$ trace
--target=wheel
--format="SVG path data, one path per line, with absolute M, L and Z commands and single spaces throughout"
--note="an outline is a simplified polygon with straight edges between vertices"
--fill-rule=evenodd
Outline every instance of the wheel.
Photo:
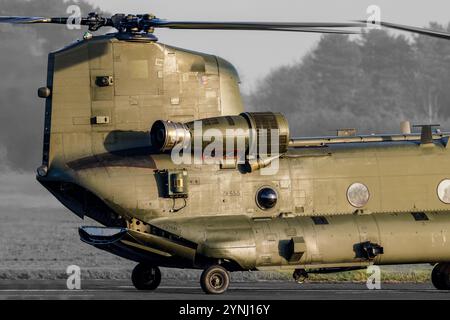
M 141 290 L 155 290 L 159 285 L 161 281 L 161 274 L 160 270 L 157 266 L 153 266 L 146 264 L 140 263 L 132 270 L 132 282 L 136 289 Z
M 296 269 L 293 274 L 293 277 L 296 282 L 300 284 L 304 283 L 308 277 L 308 273 L 303 269 Z
M 230 282 L 230 278 L 229 274 L 227 270 L 221 266 L 216 265 L 208 268 L 204 270 L 201 276 L 200 283 L 203 290 L 206 294 L 221 294 L 225 292 L 228 288 Z
M 445 265 L 441 263 L 439 263 L 434 266 L 434 267 L 431 274 L 431 280 L 434 287 L 439 290 L 444 290 L 444 289 L 441 278 L 442 278 L 442 270 Z
M 450 263 L 438 263 L 433 269 L 432 271 L 431 278 L 433 284 L 436 289 L 441 290 L 450 290 Z

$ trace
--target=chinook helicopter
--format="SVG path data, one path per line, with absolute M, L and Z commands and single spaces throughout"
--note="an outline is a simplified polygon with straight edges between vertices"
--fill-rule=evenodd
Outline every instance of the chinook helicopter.
M 232 65 L 220 57 L 161 44 L 154 34 L 155 28 L 225 30 L 260 30 L 348 34 L 357 32 L 351 28 L 367 27 L 364 22 L 334 23 L 194 22 L 161 20 L 152 15 L 114 15 L 108 19 L 93 13 L 79 21 L 90 30 L 79 41 L 49 55 L 47 85 L 38 90 L 38 96 L 45 99 L 45 115 L 42 164 L 37 171 L 37 180 L 64 205 L 81 218 L 87 216 L 101 223 L 103 227 L 81 227 L 79 233 L 82 241 L 103 250 L 138 263 L 131 276 L 134 286 L 141 290 L 155 290 L 161 282 L 160 267 L 202 269 L 200 284 L 205 293 L 218 294 L 225 292 L 230 285 L 230 272 L 260 270 L 291 270 L 295 280 L 301 282 L 311 273 L 335 272 L 359 269 L 374 265 L 429 263 L 435 265 L 431 280 L 437 289 L 450 289 L 450 163 L 449 134 L 433 131 L 433 125 L 421 126 L 421 134 L 412 134 L 408 125 L 401 134 L 360 136 L 348 131 L 333 136 L 306 138 L 291 138 L 287 120 L 282 114 L 272 112 L 254 113 L 244 112 L 237 72 Z M 69 18 L 0 17 L 0 23 L 25 24 L 67 24 Z M 215 146 L 231 146 L 231 150 L 210 152 L 220 161 L 207 163 L 203 152 L 210 147 L 203 138 L 208 130 L 216 133 Z M 382 26 L 449 39 L 450 34 L 382 22 Z M 114 27 L 118 32 L 97 36 L 91 33 L 103 27 Z M 174 153 L 193 161 L 175 162 Z M 277 169 L 269 175 L 263 172 L 275 163 Z

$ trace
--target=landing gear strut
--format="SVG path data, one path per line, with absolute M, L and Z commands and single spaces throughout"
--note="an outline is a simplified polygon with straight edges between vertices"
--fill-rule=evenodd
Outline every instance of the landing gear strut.
M 221 294 L 225 292 L 228 288 L 230 281 L 230 276 L 228 271 L 224 267 L 217 265 L 213 265 L 203 271 L 200 281 L 201 287 L 206 294 Z
M 450 290 L 450 263 L 438 263 L 433 269 L 432 271 L 431 278 L 433 284 L 436 289 L 441 290 Z
M 296 269 L 293 274 L 293 277 L 296 282 L 300 284 L 304 283 L 308 277 L 308 273 L 303 269 Z
M 136 289 L 141 290 L 155 290 L 159 285 L 161 281 L 161 274 L 160 269 L 156 266 L 154 266 L 142 263 L 139 263 L 132 272 L 132 282 Z

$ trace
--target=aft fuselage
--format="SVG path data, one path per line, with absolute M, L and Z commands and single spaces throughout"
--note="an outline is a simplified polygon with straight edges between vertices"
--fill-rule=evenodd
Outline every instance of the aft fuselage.
M 200 163 L 174 164 L 170 154 L 159 154 L 150 148 L 149 127 L 157 120 L 163 119 L 184 122 L 210 117 L 236 115 L 243 112 L 238 76 L 233 66 L 219 57 L 177 48 L 151 41 L 127 41 L 108 35 L 78 42 L 49 56 L 47 88 L 41 91 L 46 99 L 43 160 L 37 179 L 69 209 L 80 217 L 89 216 L 106 226 L 126 228 L 114 237 L 117 248 L 107 250 L 131 259 L 153 261 L 159 265 L 193 267 L 224 261 L 235 270 L 285 266 L 289 268 L 346 266 L 365 265 L 371 263 L 407 263 L 449 261 L 450 199 L 450 156 L 446 141 L 438 140 L 423 146 L 419 141 L 341 144 L 324 147 L 290 149 L 279 161 L 276 171 L 266 176 L 261 169 L 248 174 L 231 167 Z M 271 189 L 276 204 L 266 209 L 258 203 L 258 192 L 264 188 Z M 167 174 L 181 178 L 174 183 L 182 192 L 168 192 Z

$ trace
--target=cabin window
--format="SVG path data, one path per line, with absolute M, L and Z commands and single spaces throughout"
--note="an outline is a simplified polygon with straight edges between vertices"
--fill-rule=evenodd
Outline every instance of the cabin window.
M 261 209 L 266 210 L 274 208 L 277 203 L 278 198 L 278 194 L 277 193 L 273 188 L 269 187 L 262 187 L 257 193 L 256 200 L 257 204 Z
M 450 204 L 450 181 L 449 179 L 445 179 L 440 182 L 437 189 L 438 196 L 441 201 L 446 204 Z
M 367 186 L 363 184 L 358 182 L 359 183 L 354 183 L 348 188 L 347 193 L 347 198 L 349 202 L 353 207 L 360 208 L 364 207 L 368 202 L 370 197 L 369 190 Z

